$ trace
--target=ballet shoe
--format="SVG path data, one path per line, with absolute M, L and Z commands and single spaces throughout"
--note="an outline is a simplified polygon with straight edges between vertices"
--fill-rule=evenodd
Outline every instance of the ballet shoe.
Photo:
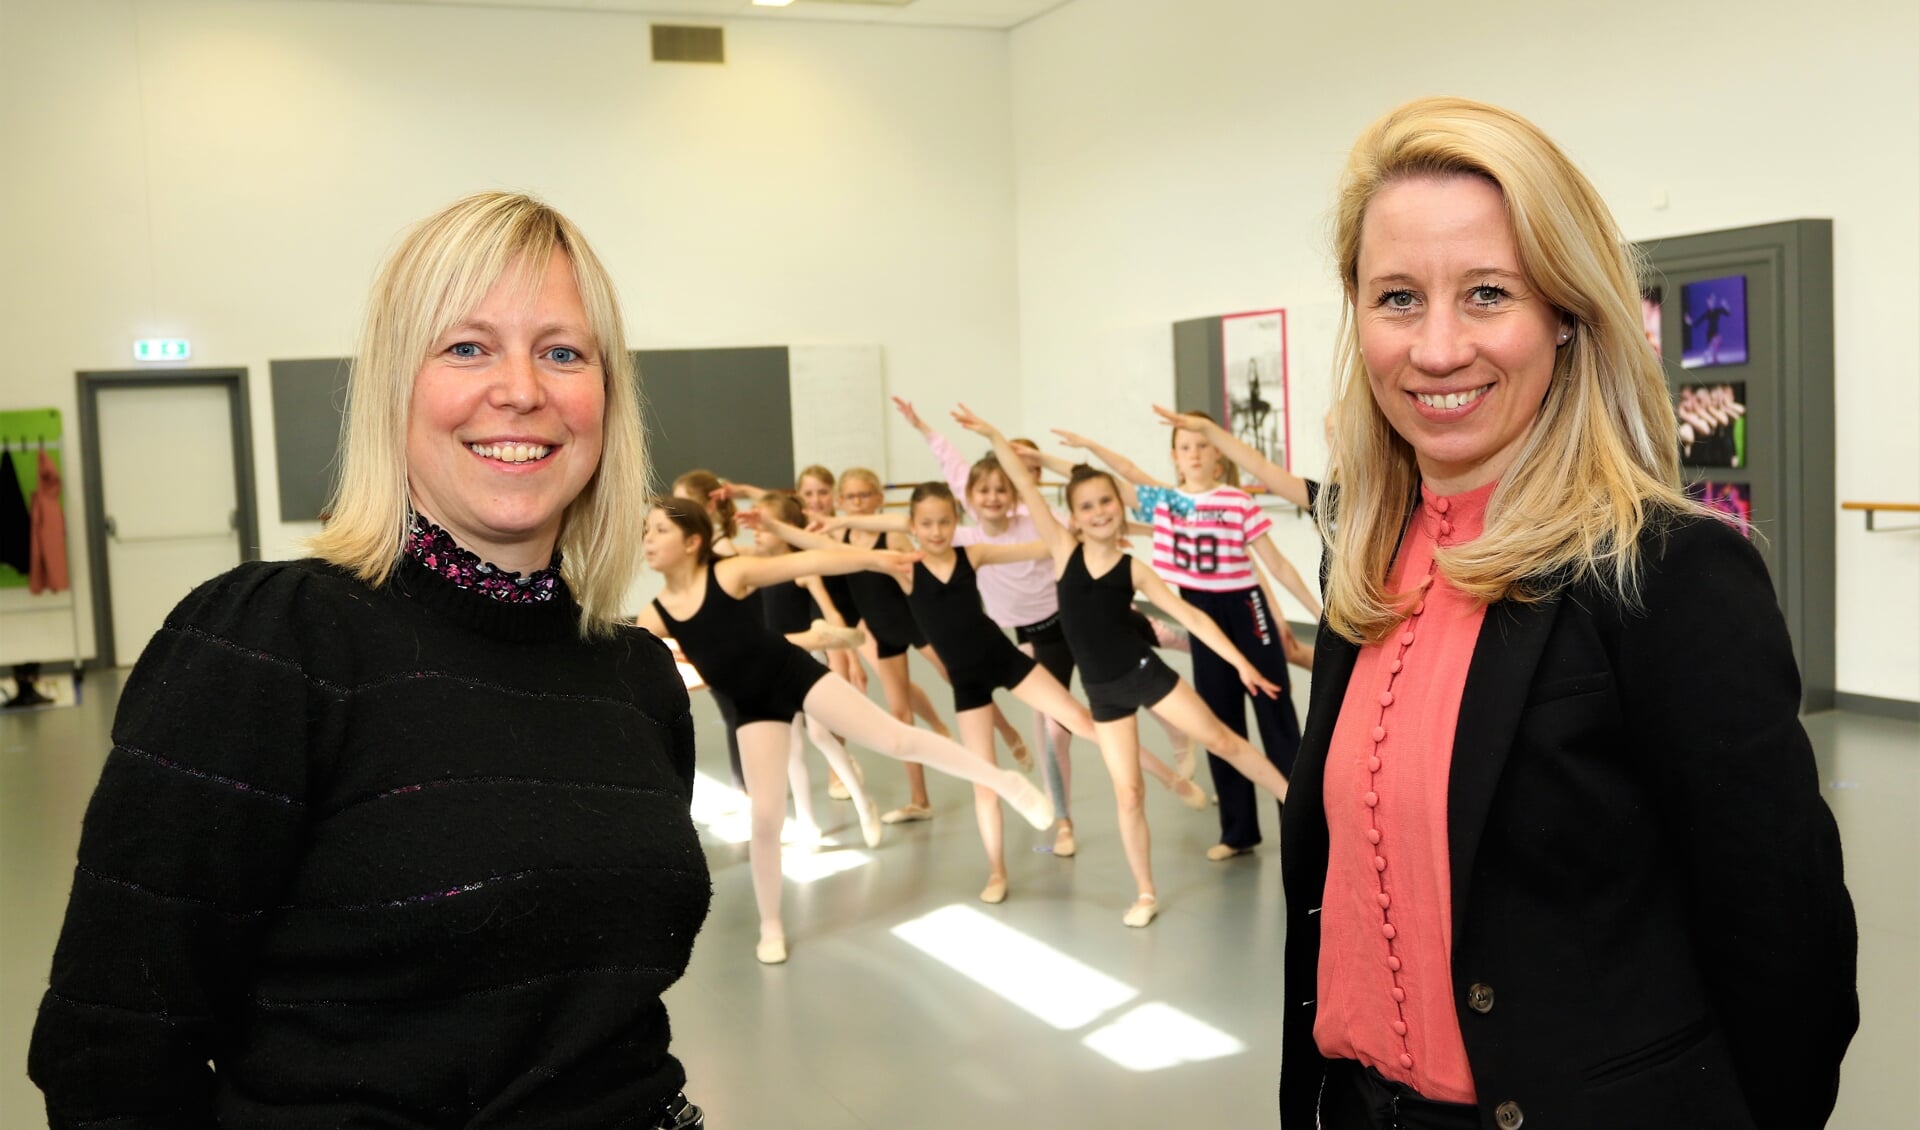
M 882 841 L 883 829 L 882 817 L 869 806 L 867 813 L 861 820 L 861 830 L 866 846 L 870 849 L 877 848 Z
M 1177 779 L 1168 789 L 1184 804 L 1192 810 L 1201 811 L 1207 807 L 1207 795 L 1204 789 L 1191 780 Z
M 796 824 L 789 835 L 783 838 L 783 844 L 805 851 L 818 851 L 822 846 L 826 835 L 819 827 L 802 824 Z
M 836 776 L 830 779 L 827 791 L 830 798 L 843 801 L 851 800 L 852 795 L 847 785 Z
M 1052 852 L 1056 857 L 1073 857 L 1077 852 L 1077 846 L 1071 821 L 1062 820 L 1055 836 Z
M 980 901 L 990 904 L 1001 904 L 1006 900 L 1008 891 L 1007 879 L 1003 876 L 991 878 L 978 896 Z
M 886 813 L 880 818 L 882 823 L 890 825 L 931 820 L 933 813 L 928 806 L 909 803 Z
M 1195 743 L 1189 739 L 1178 747 L 1175 752 L 1175 769 L 1178 776 L 1185 780 L 1192 781 L 1196 773 L 1198 763 Z
M 762 964 L 771 965 L 784 964 L 788 959 L 788 952 L 784 938 L 762 939 L 757 945 L 755 953 L 757 961 Z
M 1022 772 L 1032 772 L 1035 766 L 1033 756 L 1022 739 L 1017 736 L 1009 737 L 1007 744 L 1011 755 L 1015 763 Z
M 1036 830 L 1046 831 L 1055 823 L 1055 807 L 1047 793 L 1012 771 L 1006 771 L 1011 785 L 1002 795 L 1009 805 Z
M 1216 862 L 1224 861 L 1238 856 L 1253 854 L 1254 847 L 1237 847 L 1223 843 L 1218 843 L 1207 849 L 1205 854 L 1208 860 Z
M 1123 916 L 1123 924 L 1131 928 L 1144 928 L 1153 922 L 1158 914 L 1157 898 L 1153 895 L 1140 895 L 1135 902 Z
M 864 631 L 856 627 L 843 627 L 832 625 L 823 619 L 814 619 L 811 625 L 811 630 L 822 645 L 823 649 L 843 649 L 856 648 L 864 644 L 867 637 Z

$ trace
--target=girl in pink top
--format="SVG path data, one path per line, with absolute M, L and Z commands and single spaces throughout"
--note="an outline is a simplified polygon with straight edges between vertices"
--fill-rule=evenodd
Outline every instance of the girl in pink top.
M 1059 628 L 1057 598 L 1047 562 L 1039 558 L 983 566 L 977 581 L 986 611 L 995 623 L 1014 632 L 1020 650 L 1033 657 L 1062 685 L 1071 685 L 1073 659 Z M 921 419 L 908 399 L 896 396 L 891 399 L 902 416 L 922 435 L 941 465 L 942 476 L 976 522 L 956 529 L 953 543 L 959 547 L 981 544 L 1009 545 L 1040 541 L 1040 534 L 1026 508 L 1018 504 L 1006 474 L 992 457 L 969 465 L 949 441 Z M 1036 711 L 1036 740 L 1043 753 L 1042 764 L 1059 819 L 1052 851 L 1056 856 L 1071 857 L 1077 852 L 1069 803 L 1071 780 L 1070 731 L 1054 719 Z

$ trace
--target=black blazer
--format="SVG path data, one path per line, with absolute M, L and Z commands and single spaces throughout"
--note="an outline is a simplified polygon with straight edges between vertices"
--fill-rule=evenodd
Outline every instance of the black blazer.
M 1455 1003 L 1485 1128 L 1555 1130 L 1666 1125 L 1699 1130 L 1799 1130 L 1823 1125 L 1835 1101 L 1840 1061 L 1858 1022 L 1855 927 L 1834 819 L 1821 797 L 1811 747 L 1798 719 L 1799 681 L 1785 625 L 1759 555 L 1739 534 L 1712 518 L 1679 518 L 1643 539 L 1642 608 L 1633 611 L 1594 589 L 1576 586 L 1541 604 L 1498 603 L 1488 608 L 1465 683 L 1451 764 L 1448 809 Z M 1321 906 L 1329 849 L 1323 794 L 1325 758 L 1359 649 L 1323 626 L 1317 647 L 1310 705 L 1281 829 L 1287 910 L 1285 1023 L 1279 1106 L 1284 1130 L 1312 1130 L 1326 1063 L 1313 1041 Z

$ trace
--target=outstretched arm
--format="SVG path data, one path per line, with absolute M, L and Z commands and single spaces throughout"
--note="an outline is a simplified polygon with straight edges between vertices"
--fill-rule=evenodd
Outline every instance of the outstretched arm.
M 904 513 L 897 512 L 892 514 L 880 513 L 868 515 L 833 515 L 817 522 L 817 529 L 809 532 L 827 532 L 838 529 L 856 529 L 872 532 L 910 532 L 911 519 Z
M 919 432 L 940 464 L 942 477 L 954 494 L 964 504 L 969 467 L 966 461 L 952 444 L 920 417 L 909 399 L 893 395 L 892 402 L 905 420 Z
M 1052 430 L 1067 446 L 1085 449 L 1120 476 L 1124 484 L 1148 486 L 1165 486 L 1170 485 L 1149 475 L 1130 459 L 1097 442 L 1076 433 L 1057 428 Z
M 1169 615 L 1234 667 L 1248 690 L 1272 698 L 1279 696 L 1280 688 L 1266 679 L 1234 645 L 1224 631 L 1209 617 L 1198 611 L 1171 589 L 1150 567 L 1136 559 L 1130 559 L 1134 586 L 1154 605 Z
M 1040 468 L 1052 471 L 1064 477 L 1069 477 L 1077 461 L 1058 455 L 1044 452 L 1036 448 L 1022 444 L 1014 444 L 1013 449 L 1032 470 L 1032 464 L 1038 464 Z
M 1148 476 L 1134 462 L 1104 446 L 1081 435 L 1061 429 L 1052 430 L 1068 446 L 1087 450 L 1114 472 L 1123 504 L 1131 511 L 1138 511 L 1140 504 L 1136 486 L 1163 486 L 1167 485 Z
M 1018 543 L 977 543 L 964 547 L 969 556 L 970 562 L 977 567 L 1020 562 L 1047 558 L 1054 549 L 1053 544 L 1045 540 L 1035 540 Z M 1066 538 L 1070 544 L 1072 540 L 1070 533 Z
M 1202 433 L 1216 449 L 1257 479 L 1271 491 L 1303 510 L 1311 508 L 1305 480 L 1269 459 L 1252 446 L 1241 440 L 1217 422 L 1196 414 L 1182 414 L 1157 404 L 1152 408 L 1170 427 Z
M 812 533 L 790 525 L 770 516 L 756 512 L 744 512 L 738 515 L 739 524 L 748 529 L 764 526 L 796 549 L 805 550 L 836 550 L 848 548 L 845 544 L 824 534 Z
M 1042 496 L 1038 484 L 1017 451 L 998 428 L 977 416 L 962 403 L 953 410 L 953 417 L 961 426 L 989 440 L 1009 481 L 1025 505 L 1047 549 L 1061 557 L 1070 554 L 1075 544 L 1074 536 L 1061 525 Z
M 1272 543 L 1270 535 L 1262 535 L 1253 542 L 1250 548 L 1261 564 L 1269 570 L 1277 581 L 1301 602 L 1315 620 L 1320 618 L 1322 611 L 1317 595 L 1304 581 L 1294 567 Z
M 712 566 L 723 589 L 737 597 L 758 588 L 806 576 L 827 576 L 869 571 L 910 578 L 913 563 L 920 559 L 920 554 L 839 547 L 760 557 L 743 556 L 715 561 Z

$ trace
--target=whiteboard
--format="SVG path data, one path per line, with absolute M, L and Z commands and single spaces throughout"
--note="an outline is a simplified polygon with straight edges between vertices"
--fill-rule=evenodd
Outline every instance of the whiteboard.
M 852 465 L 875 470 L 885 482 L 889 477 L 887 437 L 887 400 L 882 351 L 879 345 L 801 346 L 789 346 L 789 379 L 795 476 L 802 467 L 818 463 L 838 472 Z

